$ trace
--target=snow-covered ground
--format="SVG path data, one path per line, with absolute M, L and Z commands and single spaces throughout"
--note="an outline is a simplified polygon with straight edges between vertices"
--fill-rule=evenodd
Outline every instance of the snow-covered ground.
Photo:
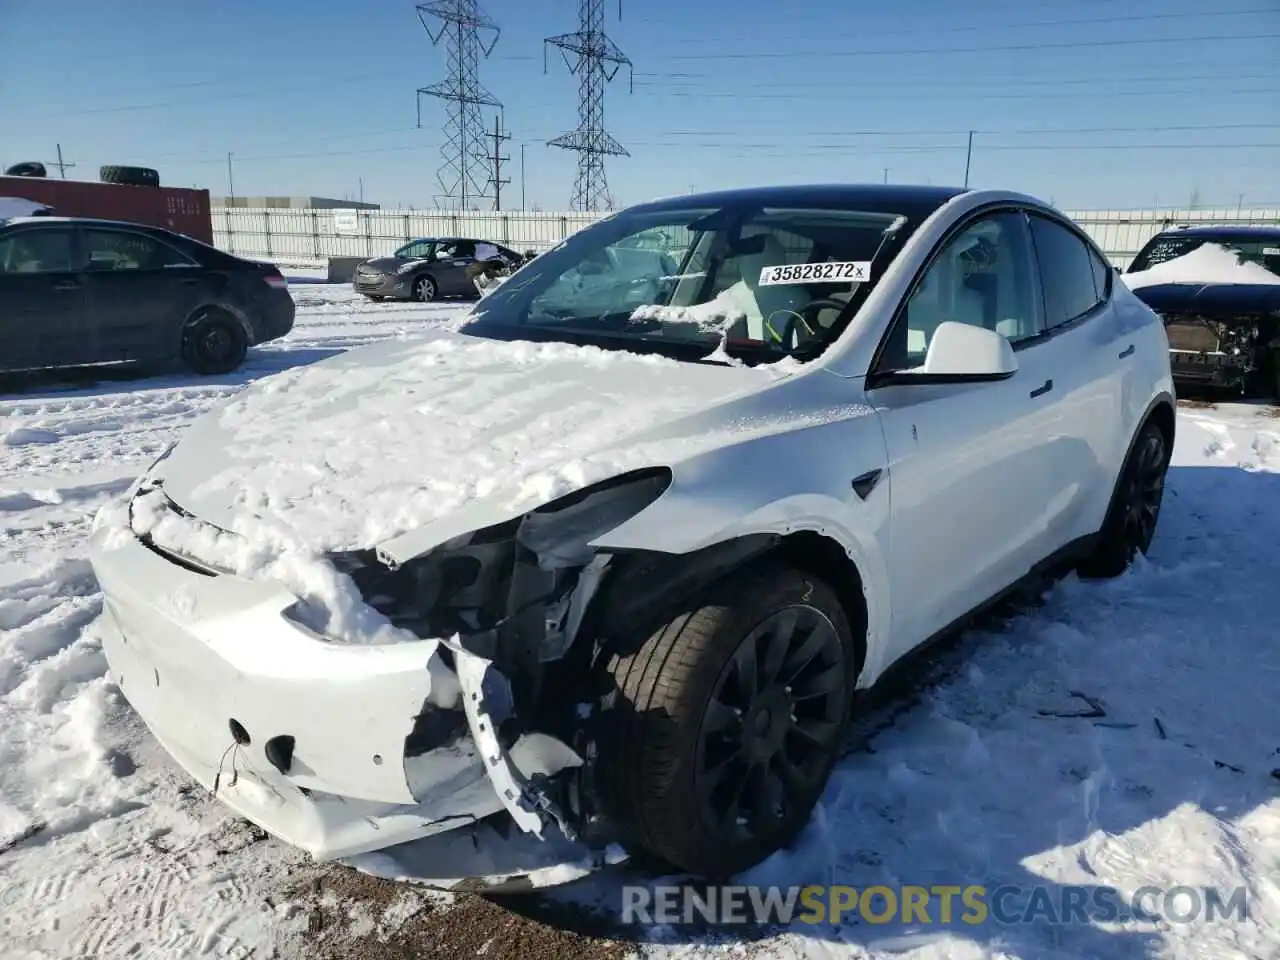
M 1270 773 L 1280 766 L 1280 648 L 1275 586 L 1280 564 L 1280 422 L 1273 407 L 1183 405 L 1168 498 L 1151 560 L 1112 584 L 1065 582 L 1039 608 L 938 652 L 922 683 L 878 713 L 865 744 L 844 760 L 799 848 L 759 866 L 746 881 L 783 884 L 958 884 L 1115 887 L 1128 894 L 1146 884 L 1247 888 L 1248 923 L 986 926 L 914 929 L 855 921 L 751 936 L 766 955 L 944 958 L 1280 957 L 1280 781 Z M 383 955 L 359 945 L 397 937 L 462 944 L 476 932 L 438 919 L 456 909 L 406 887 L 361 900 L 342 868 L 317 869 L 214 804 L 169 762 L 106 679 L 95 621 L 102 605 L 83 549 L 91 518 L 198 415 L 254 379 L 364 343 L 439 324 L 459 308 L 363 302 L 343 286 L 298 283 L 299 321 L 289 339 L 255 350 L 243 371 L 221 379 L 155 378 L 0 394 L 0 955 L 6 958 L 311 956 L 341 940 L 353 955 Z M 566 906 L 620 907 L 619 884 L 654 880 L 624 868 L 529 902 L 523 910 L 572 925 Z M 612 936 L 660 954 L 733 956 L 716 936 L 660 925 L 612 928 Z M 486 953 L 527 949 L 528 934 L 502 936 Z M 345 919 L 317 934 L 316 910 Z M 468 926 L 498 925 L 493 907 Z M 502 929 L 537 924 L 511 915 Z M 586 950 L 577 940 L 546 955 Z M 1105 716 L 1057 717 L 1093 709 Z

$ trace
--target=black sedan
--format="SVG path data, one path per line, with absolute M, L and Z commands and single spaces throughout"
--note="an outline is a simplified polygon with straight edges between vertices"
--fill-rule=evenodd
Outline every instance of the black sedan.
M 285 336 L 294 326 L 295 306 L 284 277 L 274 265 L 241 259 L 166 229 L 114 221 L 73 218 L 41 217 L 0 220 L 0 373 L 126 361 L 163 362 L 176 360 L 199 374 L 223 374 L 240 367 L 250 346 Z
M 1136 295 L 1164 318 L 1171 350 L 1171 366 L 1175 381 L 1186 384 L 1238 390 L 1248 395 L 1280 397 L 1280 226 L 1205 226 L 1170 229 L 1152 238 L 1135 257 L 1127 272 Z M 1207 245 L 1216 245 L 1234 256 L 1237 262 L 1225 273 L 1211 270 L 1206 274 L 1194 263 L 1170 273 L 1160 266 L 1187 256 Z
M 368 260 L 357 267 L 353 284 L 355 291 L 375 300 L 390 299 L 432 301 L 445 297 L 477 296 L 479 289 L 475 280 L 479 275 L 500 273 L 515 269 L 526 259 L 505 246 L 488 241 L 451 237 L 418 238 L 399 248 L 392 255 Z

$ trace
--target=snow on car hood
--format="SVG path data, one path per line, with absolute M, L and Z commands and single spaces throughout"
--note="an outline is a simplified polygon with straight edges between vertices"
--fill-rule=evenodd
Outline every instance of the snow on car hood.
M 735 394 L 768 385 L 780 375 L 768 369 L 683 363 L 659 357 L 555 343 L 500 342 L 444 331 L 423 341 L 378 344 L 262 381 L 196 423 L 160 468 L 166 494 L 198 518 L 225 529 L 269 526 L 276 538 L 317 551 L 370 547 L 467 508 L 479 526 L 508 518 L 572 490 L 638 465 L 629 443 L 661 426 L 699 412 Z
M 1206 243 L 1185 255 L 1157 264 L 1146 270 L 1120 275 L 1131 290 L 1158 284 L 1239 284 L 1280 285 L 1280 277 L 1256 263 L 1240 260 L 1236 253 L 1218 244 Z

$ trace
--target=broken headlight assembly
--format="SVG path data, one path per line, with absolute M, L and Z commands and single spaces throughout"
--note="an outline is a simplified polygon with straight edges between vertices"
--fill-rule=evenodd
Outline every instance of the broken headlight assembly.
M 600 579 L 606 559 L 597 557 L 590 542 L 627 521 L 656 501 L 672 482 L 670 469 L 654 468 L 627 473 L 568 494 L 503 523 L 457 537 L 397 567 L 386 564 L 373 549 L 333 554 L 329 559 L 338 570 L 350 576 L 365 601 L 396 625 L 424 638 L 458 637 L 464 648 L 502 663 L 550 660 L 564 654 L 591 592 Z

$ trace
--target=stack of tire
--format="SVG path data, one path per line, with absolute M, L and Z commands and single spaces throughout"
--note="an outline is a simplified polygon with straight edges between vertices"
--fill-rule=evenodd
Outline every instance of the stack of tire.
M 117 165 L 107 165 L 100 167 L 100 181 L 105 183 L 149 187 L 160 187 L 160 174 L 155 169 L 142 167 Z M 40 178 L 46 178 L 48 174 L 45 164 L 37 161 L 29 161 L 15 164 L 7 168 L 4 172 L 6 176 Z
M 108 165 L 100 167 L 100 180 L 105 183 L 149 187 L 160 187 L 159 173 L 155 169 L 142 167 L 114 165 Z

